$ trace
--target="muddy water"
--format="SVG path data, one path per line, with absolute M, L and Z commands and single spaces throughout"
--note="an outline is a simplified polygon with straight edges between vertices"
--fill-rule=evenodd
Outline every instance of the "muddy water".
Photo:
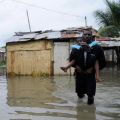
M 41 77 L 35 78 L 27 76 L 21 77 L 9 77 L 9 78 L 4 75 L 0 77 L 0 119 L 3 120 L 120 120 L 120 70 L 108 68 L 107 68 L 101 72 L 101 78 L 105 81 L 101 83 L 97 83 L 97 88 L 95 100 L 95 104 L 90 106 L 86 104 L 87 100 L 87 96 L 83 99 L 82 100 L 78 99 L 74 91 L 75 87 L 75 84 L 74 77 L 65 76 L 45 77 Z

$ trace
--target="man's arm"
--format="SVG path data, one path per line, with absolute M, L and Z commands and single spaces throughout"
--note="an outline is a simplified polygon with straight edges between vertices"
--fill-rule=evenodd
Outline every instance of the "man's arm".
M 96 46 L 96 51 L 95 49 L 96 55 L 96 57 L 99 63 L 99 69 L 102 70 L 106 65 L 106 61 L 105 57 L 104 52 L 101 46 L 97 45 L 99 46 Z
M 67 66 L 63 67 L 60 67 L 62 71 L 63 70 L 65 72 L 67 72 L 68 69 L 75 64 L 75 60 L 73 60 L 69 62 Z

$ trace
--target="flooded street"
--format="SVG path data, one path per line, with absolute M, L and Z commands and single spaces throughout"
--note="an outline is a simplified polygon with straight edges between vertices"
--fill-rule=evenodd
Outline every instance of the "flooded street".
M 43 77 L 39 77 L 35 78 L 29 76 L 15 77 L 9 77 L 9 78 L 4 75 L 0 75 L 0 116 L 1 120 L 120 120 L 120 70 L 109 68 L 105 68 L 101 73 L 101 77 L 104 81 L 105 82 L 97 83 L 97 87 L 95 99 L 95 104 L 93 105 L 88 105 L 86 104 L 87 100 L 87 96 L 82 100 L 78 99 L 78 98 L 75 92 L 75 84 L 74 77 L 66 76 Z

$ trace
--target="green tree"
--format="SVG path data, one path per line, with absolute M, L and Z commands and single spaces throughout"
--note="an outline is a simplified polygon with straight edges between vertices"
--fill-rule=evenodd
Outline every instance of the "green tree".
M 103 36 L 109 37 L 113 37 L 117 36 L 115 37 L 119 36 L 120 32 L 120 1 L 114 2 L 116 1 L 105 0 L 106 5 L 106 9 L 105 11 L 101 10 L 96 10 L 94 14 L 98 23 L 99 23 L 100 28 L 98 32 Z

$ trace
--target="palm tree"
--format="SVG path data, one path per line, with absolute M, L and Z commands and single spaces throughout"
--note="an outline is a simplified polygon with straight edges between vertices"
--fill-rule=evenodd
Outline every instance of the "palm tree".
M 110 37 L 119 36 L 120 30 L 120 1 L 117 2 L 113 1 L 105 0 L 107 7 L 105 11 L 101 10 L 99 10 L 95 11 L 94 15 L 95 15 L 97 21 L 101 27 L 100 26 L 99 32 L 101 35 Z

